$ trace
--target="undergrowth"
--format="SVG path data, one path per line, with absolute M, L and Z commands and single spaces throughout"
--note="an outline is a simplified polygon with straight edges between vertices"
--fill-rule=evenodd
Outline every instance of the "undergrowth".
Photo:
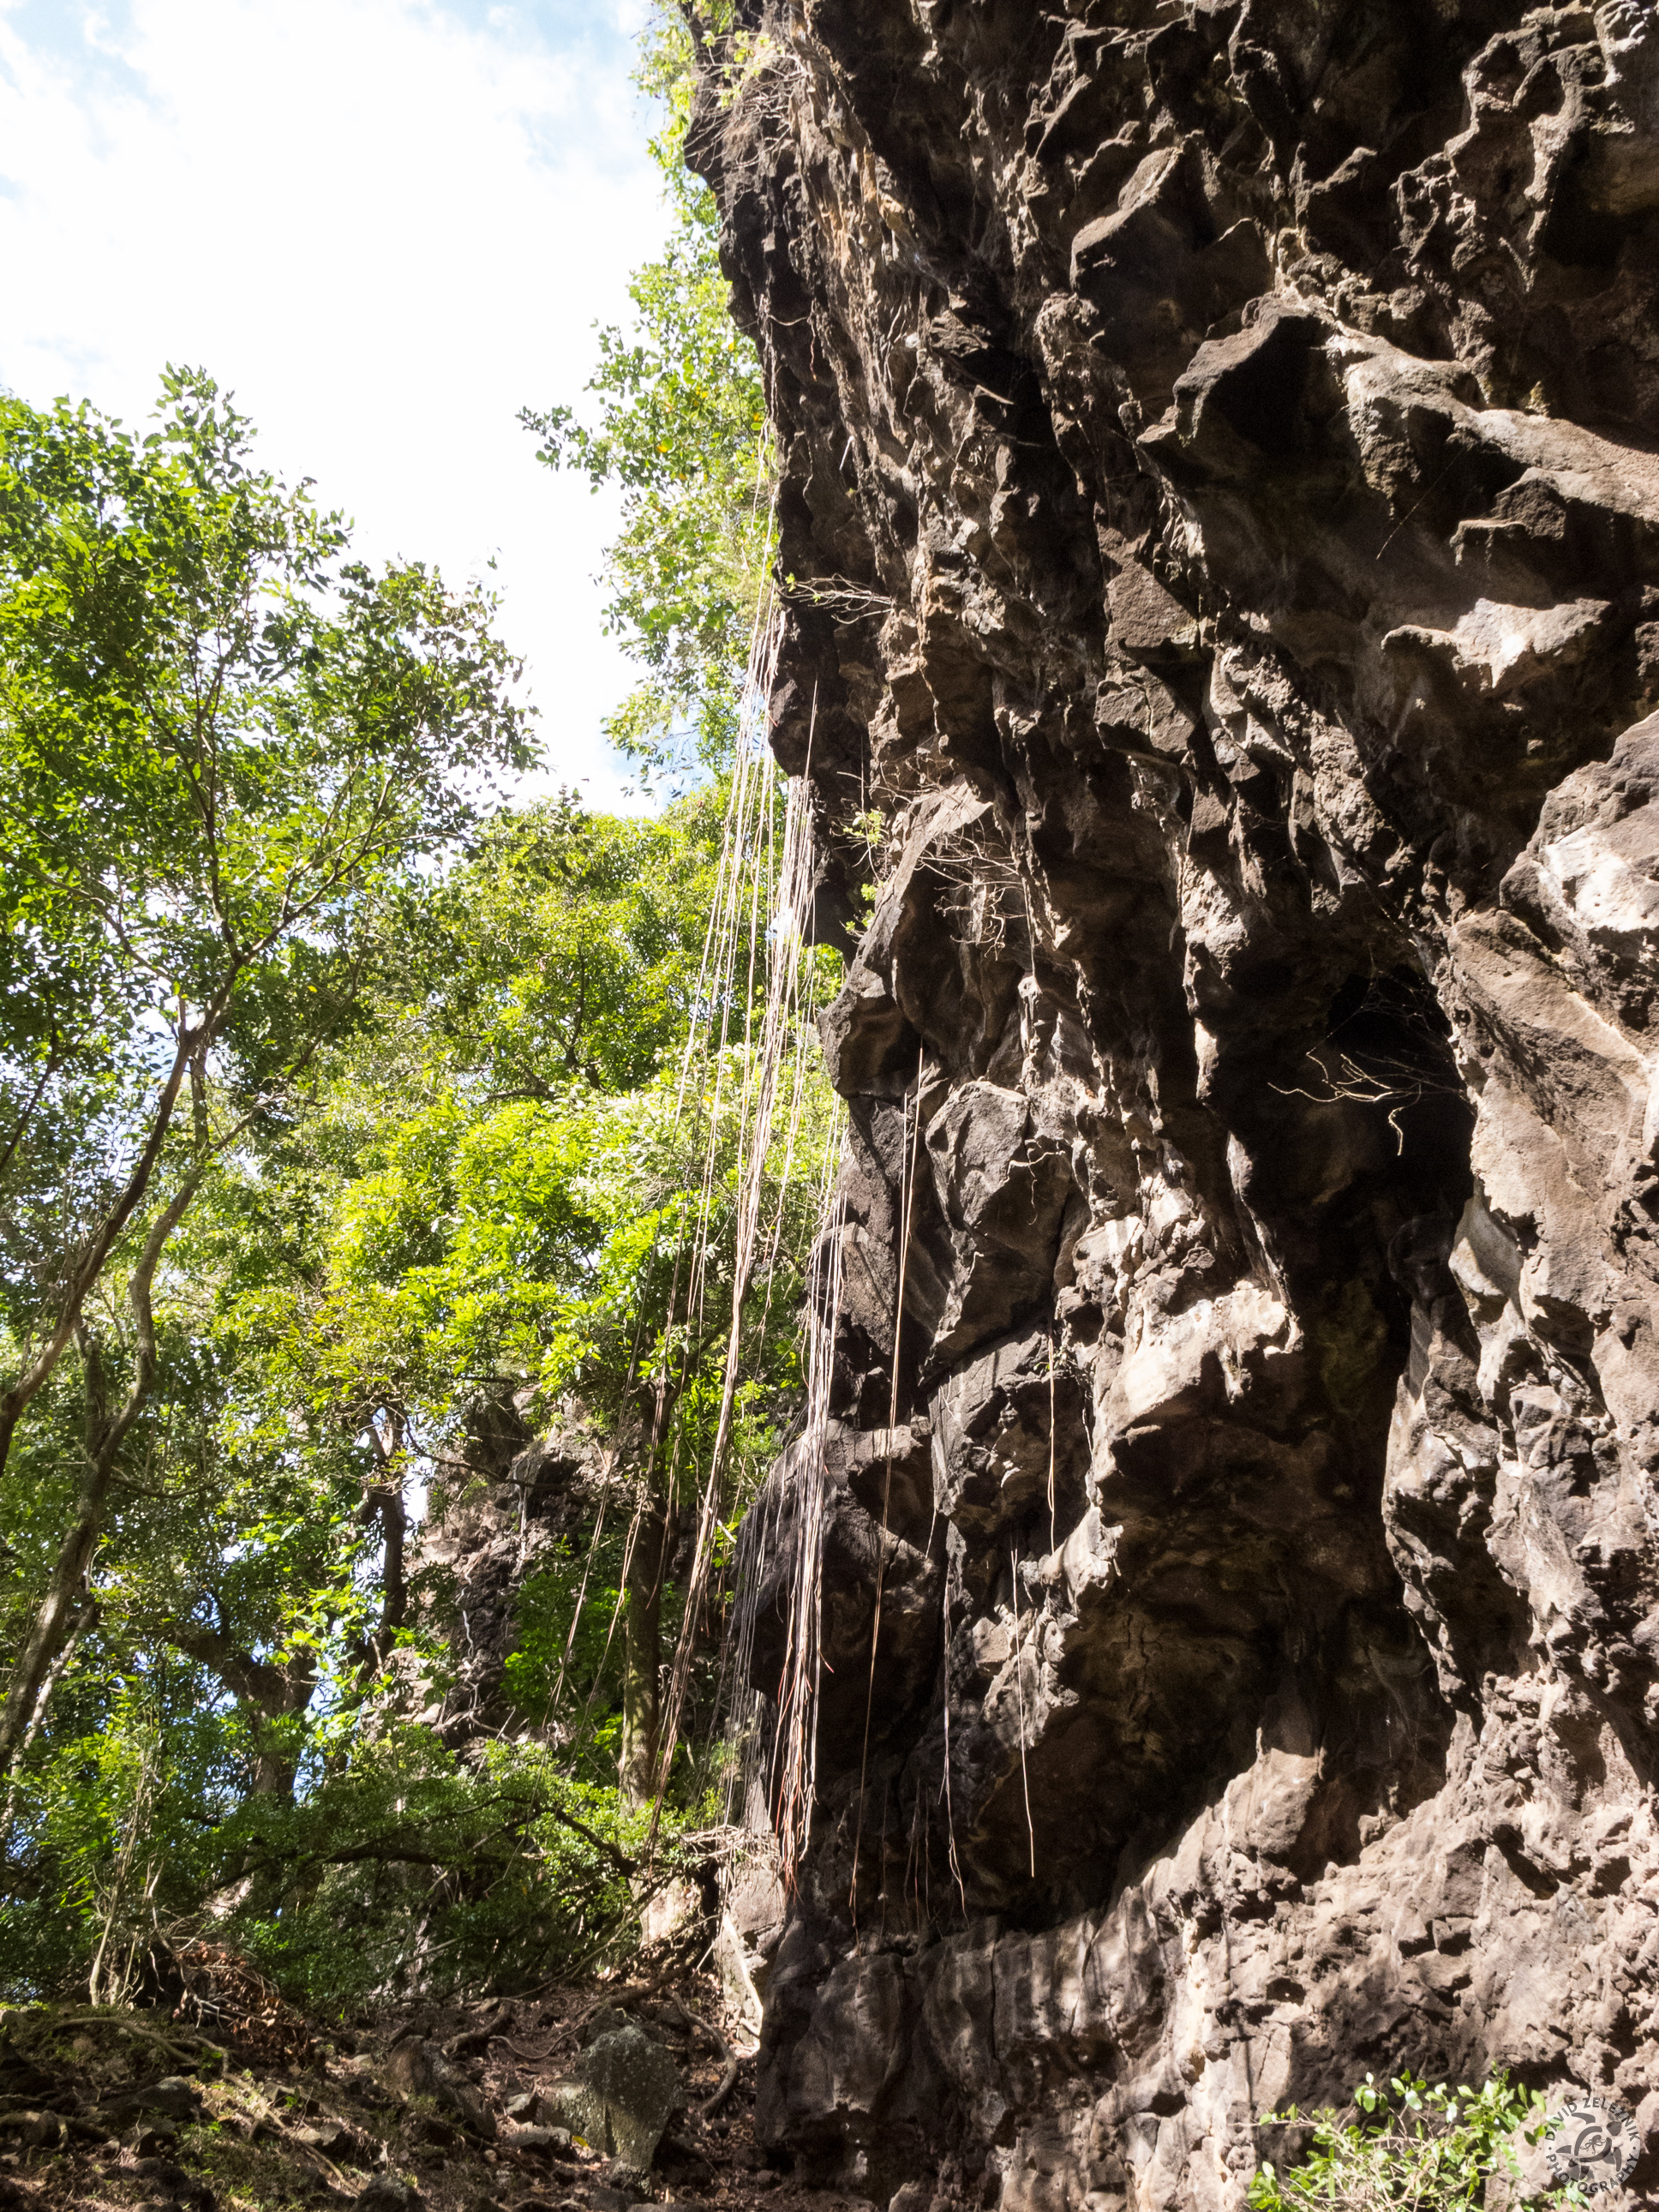
M 1307 2155 L 1282 2175 L 1273 2162 L 1264 2162 L 1254 2179 L 1248 2200 L 1253 2212 L 1294 2212 L 1302 2206 L 1330 2212 L 1473 2212 L 1485 2203 L 1487 2181 L 1494 2177 L 1522 2181 L 1516 2141 L 1535 2148 L 1548 2130 L 1545 2099 L 1497 2072 L 1481 2088 L 1431 2085 L 1407 2071 L 1381 2087 L 1369 2073 L 1354 2093 L 1352 2119 L 1328 2107 L 1304 2115 L 1294 2105 L 1265 2116 L 1260 2125 L 1310 2128 L 1313 2144 Z M 1569 2185 L 1532 2201 L 1558 2208 L 1586 2203 L 1583 2192 Z

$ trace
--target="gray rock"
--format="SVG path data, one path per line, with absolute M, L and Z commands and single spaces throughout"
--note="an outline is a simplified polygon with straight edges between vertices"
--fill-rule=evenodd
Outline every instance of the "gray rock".
M 133 2093 L 134 2100 L 145 2112 L 161 2114 L 180 2123 L 188 2123 L 198 2116 L 204 2102 L 199 2087 L 187 2077 L 168 2076 Z
M 754 0 L 758 65 L 738 97 L 715 54 L 690 142 L 716 191 L 738 319 L 757 335 L 781 458 L 780 567 L 794 578 L 770 726 L 820 825 L 815 916 L 853 953 L 823 1042 L 851 1125 L 837 1228 L 843 1290 L 819 1425 L 779 1458 L 745 1533 L 741 1607 L 763 1696 L 803 1657 L 816 1689 L 816 1815 L 769 1946 L 756 2123 L 763 2143 L 860 2199 L 925 2189 L 1012 2211 L 1222 2212 L 1246 2194 L 1264 2106 L 1344 2102 L 1366 2069 L 1595 2084 L 1640 2113 L 1639 2200 L 1659 2191 L 1659 1837 L 1648 1795 L 1659 1728 L 1659 11 L 1497 0 L 966 8 L 908 0 Z
M 334 2118 L 324 2117 L 290 2130 L 290 2139 L 316 2150 L 337 2163 L 364 2163 L 369 2154 L 368 2146 L 350 2124 Z
M 647 2172 L 670 2114 L 683 2101 L 684 2091 L 678 2070 L 669 2053 L 629 2021 L 599 2034 L 579 2058 L 570 2075 L 544 2094 L 539 2109 L 545 2118 L 566 2128 L 588 2145 L 629 2166 Z
M 125 2127 L 140 2118 L 189 2125 L 199 2118 L 203 2107 L 200 2089 L 185 2077 L 170 2076 L 121 2093 L 100 2106 L 100 2113 L 112 2127 Z
M 761 2031 L 763 2014 L 761 1991 L 766 1972 L 763 1961 L 749 1957 L 730 1912 L 722 1912 L 713 1947 L 713 1960 L 729 2020 L 744 2036 L 757 2038 Z
M 417 2191 L 409 2185 L 388 2176 L 376 2176 L 369 2180 L 353 2200 L 357 2212 L 423 2212 L 424 2201 Z

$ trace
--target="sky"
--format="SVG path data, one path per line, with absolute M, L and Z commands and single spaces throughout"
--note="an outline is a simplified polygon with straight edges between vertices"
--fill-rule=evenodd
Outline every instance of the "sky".
M 667 221 L 645 143 L 652 119 L 629 82 L 645 0 L 0 0 L 0 385 L 37 405 L 67 393 L 136 423 L 150 410 L 166 362 L 206 368 L 258 426 L 258 458 L 352 518 L 360 554 L 427 559 L 453 580 L 486 575 L 503 597 L 498 629 L 526 661 L 550 762 L 543 784 L 578 783 L 593 805 L 616 805 L 628 777 L 602 742 L 600 721 L 629 687 L 629 665 L 603 631 L 596 573 L 617 516 L 613 500 L 538 464 L 518 410 L 579 400 L 597 356 L 593 324 L 627 319 L 627 274 L 661 244 Z

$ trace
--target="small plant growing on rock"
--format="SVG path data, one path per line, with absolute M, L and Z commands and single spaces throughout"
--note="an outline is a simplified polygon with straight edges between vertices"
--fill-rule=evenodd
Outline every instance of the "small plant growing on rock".
M 1304 2126 L 1312 2130 L 1312 2148 L 1301 2162 L 1282 2175 L 1272 2162 L 1264 2162 L 1253 2179 L 1248 2202 L 1253 2212 L 1294 2212 L 1302 2206 L 1327 2207 L 1327 2212 L 1393 2212 L 1395 2207 L 1424 2212 L 1471 2212 L 1484 2204 L 1488 2179 L 1503 2176 L 1520 2185 L 1522 2176 L 1513 2143 L 1518 2134 L 1529 2147 L 1542 2140 L 1547 2126 L 1543 2097 L 1512 2084 L 1500 2071 L 1482 2087 L 1431 2086 L 1407 2072 L 1381 2087 L 1369 2072 L 1354 2094 L 1355 2118 L 1346 2118 L 1329 2107 L 1304 2115 L 1293 2105 L 1263 2116 L 1262 2126 Z M 1535 2201 L 1556 2207 L 1583 2205 L 1588 2200 L 1577 2186 L 1564 2186 Z

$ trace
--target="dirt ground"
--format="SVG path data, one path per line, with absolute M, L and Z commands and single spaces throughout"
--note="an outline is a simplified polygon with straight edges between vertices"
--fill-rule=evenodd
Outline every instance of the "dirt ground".
M 641 1961 L 628 1978 L 546 1990 L 513 2000 L 405 2011 L 347 2032 L 314 2029 L 257 1989 L 191 2021 L 191 2007 L 97 2012 L 63 2005 L 0 2011 L 0 2212 L 302 2212 L 302 2208 L 356 2204 L 361 2212 L 624 2212 L 635 2203 L 677 2203 L 690 2212 L 744 2212 L 787 2202 L 798 2212 L 872 2212 L 855 2200 L 799 2186 L 757 2148 L 752 2124 L 754 2059 L 723 2017 L 714 1979 L 673 1963 Z M 685 2089 L 647 2173 L 629 2171 L 538 2120 L 534 2099 L 568 2071 L 588 2025 L 604 2010 L 621 2011 L 675 2058 Z

